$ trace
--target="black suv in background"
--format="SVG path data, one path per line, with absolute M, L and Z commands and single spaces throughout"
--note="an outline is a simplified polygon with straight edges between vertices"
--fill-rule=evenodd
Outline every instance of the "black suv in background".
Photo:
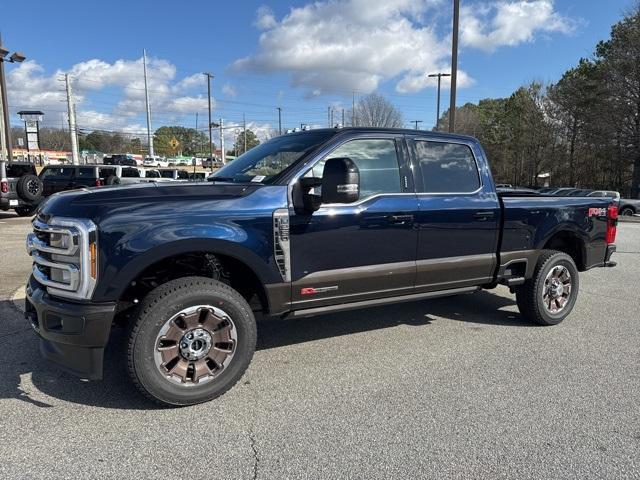
M 33 213 L 42 200 L 43 188 L 42 181 L 38 178 L 35 165 L 29 162 L 12 162 L 0 161 L 0 210 L 5 210 L 14 209 L 17 214 L 21 216 L 27 216 Z
M 103 164 L 108 165 L 138 166 L 135 159 L 129 155 L 125 154 L 115 154 L 110 156 L 104 157 Z
M 62 191 L 86 187 L 91 187 L 107 185 L 120 184 L 120 179 L 116 173 L 116 168 L 112 167 L 106 167 L 94 165 L 80 166 L 48 165 L 40 172 L 40 177 L 43 187 L 43 195 L 47 197 L 55 193 Z

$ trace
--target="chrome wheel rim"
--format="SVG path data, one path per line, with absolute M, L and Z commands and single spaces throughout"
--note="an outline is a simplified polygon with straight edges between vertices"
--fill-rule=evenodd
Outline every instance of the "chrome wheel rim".
M 172 316 L 161 328 L 155 340 L 154 351 L 154 360 L 157 369 L 167 380 L 185 387 L 197 386 L 212 381 L 226 369 L 234 357 L 237 345 L 237 330 L 233 321 L 225 311 L 212 305 L 200 305 L 186 308 Z
M 542 293 L 542 299 L 546 310 L 552 314 L 557 314 L 562 312 L 566 307 L 570 299 L 572 288 L 572 281 L 570 272 L 565 266 L 559 265 L 555 265 L 546 276 Z

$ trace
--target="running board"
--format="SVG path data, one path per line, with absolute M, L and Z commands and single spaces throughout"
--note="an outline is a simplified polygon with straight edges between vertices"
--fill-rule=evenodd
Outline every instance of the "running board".
M 467 287 L 445 290 L 419 293 L 369 300 L 311 308 L 293 311 L 285 315 L 284 318 L 299 318 L 344 311 L 355 309 L 359 309 L 379 306 L 397 303 L 415 301 L 430 298 L 435 298 L 474 292 L 481 288 L 475 286 L 473 287 Z

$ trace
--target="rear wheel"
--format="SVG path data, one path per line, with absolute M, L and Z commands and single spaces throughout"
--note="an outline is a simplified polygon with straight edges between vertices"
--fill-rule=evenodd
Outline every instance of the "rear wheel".
M 203 277 L 187 277 L 168 282 L 152 291 L 142 302 L 139 315 L 133 326 L 128 345 L 129 370 L 133 381 L 146 396 L 161 404 L 179 406 L 201 403 L 222 395 L 240 379 L 252 359 L 256 342 L 256 325 L 252 311 L 242 296 L 226 284 Z
M 634 209 L 630 207 L 625 207 L 620 211 L 620 215 L 625 216 L 633 216 L 635 213 Z
M 575 304 L 579 288 L 578 270 L 572 258 L 564 253 L 550 250 L 544 252 L 539 258 L 532 278 L 528 280 L 516 290 L 516 298 L 518 307 L 522 315 L 529 321 L 542 325 L 555 325 L 563 321 L 571 312 Z

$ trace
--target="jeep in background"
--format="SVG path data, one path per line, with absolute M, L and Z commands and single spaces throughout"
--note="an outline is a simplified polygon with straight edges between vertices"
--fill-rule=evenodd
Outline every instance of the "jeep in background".
M 254 355 L 257 333 L 254 312 L 281 318 L 293 318 L 472 292 L 505 284 L 514 293 L 519 310 L 526 321 L 542 325 L 557 325 L 571 313 L 578 296 L 580 272 L 596 267 L 614 266 L 617 208 L 609 198 L 546 196 L 516 191 L 497 193 L 485 154 L 478 141 L 467 136 L 412 130 L 360 128 L 339 128 L 304 131 L 276 137 L 246 152 L 203 182 L 152 183 L 66 192 L 53 196 L 39 208 L 26 247 L 34 261 L 27 287 L 25 315 L 41 339 L 43 357 L 86 379 L 102 379 L 104 352 L 114 325 L 128 328 L 126 351 L 130 378 L 147 397 L 167 405 L 189 405 L 211 400 L 228 390 L 240 379 Z
M 0 209 L 6 211 L 13 208 L 19 216 L 28 216 L 33 214 L 36 208 L 41 202 L 43 198 L 43 184 L 39 178 L 34 164 L 30 162 L 14 162 L 0 161 Z

